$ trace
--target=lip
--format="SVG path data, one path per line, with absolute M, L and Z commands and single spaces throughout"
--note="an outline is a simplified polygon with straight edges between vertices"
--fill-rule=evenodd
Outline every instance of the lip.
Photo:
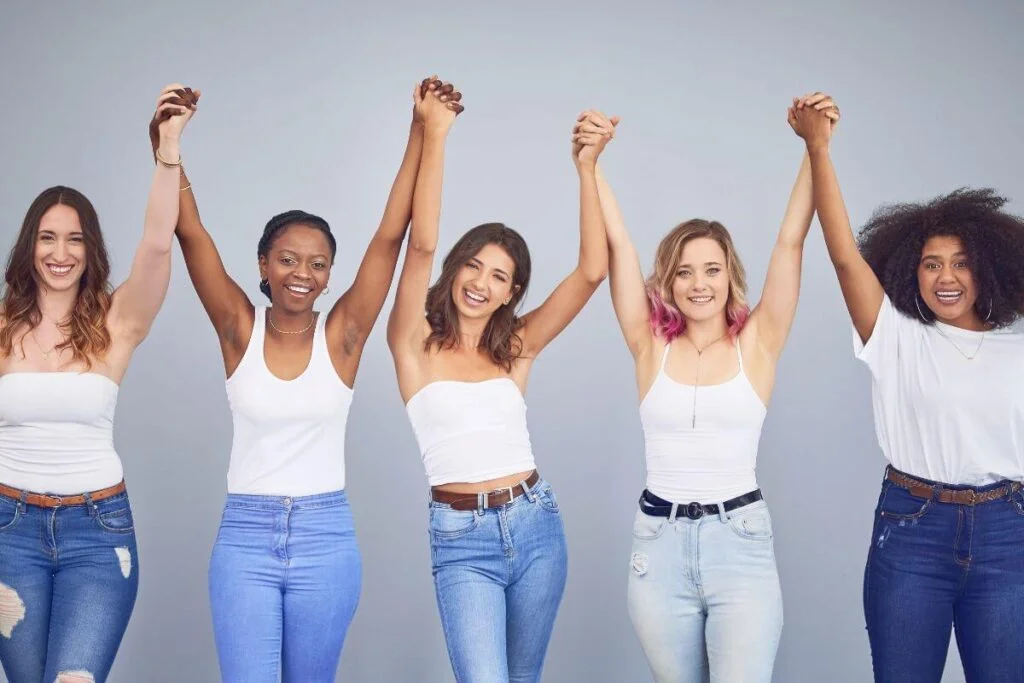
M 66 276 L 72 272 L 75 264 L 67 264 L 45 263 L 47 271 L 53 276 L 58 278 Z
M 284 289 L 291 295 L 297 298 L 303 298 L 312 293 L 312 288 L 307 285 L 290 284 L 284 286 Z
M 701 306 L 711 303 L 714 299 L 714 295 L 702 295 L 698 296 L 691 296 L 686 298 L 690 303 L 694 305 Z
M 948 306 L 958 304 L 963 298 L 965 293 L 964 290 L 937 290 L 932 293 L 938 303 Z
M 487 297 L 484 296 L 475 292 L 471 292 L 467 289 L 463 287 L 463 301 L 469 306 L 474 308 L 484 306 L 488 301 Z M 481 297 L 477 300 L 471 297 Z

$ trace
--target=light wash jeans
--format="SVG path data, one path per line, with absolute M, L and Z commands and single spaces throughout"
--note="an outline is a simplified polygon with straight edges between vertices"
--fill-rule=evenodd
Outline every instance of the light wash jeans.
M 222 680 L 226 683 L 333 683 L 346 633 L 357 607 L 361 584 L 361 561 L 354 530 L 352 514 L 343 491 L 292 498 L 288 497 L 229 494 L 209 567 L 209 593 Z
M 758 501 L 724 514 L 688 519 L 681 505 L 676 519 L 650 516 L 638 510 L 633 528 L 633 545 L 628 584 L 628 606 L 631 619 L 657 683 L 702 683 L 709 674 L 711 683 L 761 683 L 770 681 L 783 622 L 782 598 L 773 549 L 771 520 L 765 502 Z
M 544 658 L 566 581 L 567 556 L 564 532 L 557 503 L 549 485 L 542 478 L 531 490 L 502 507 L 477 511 L 458 511 L 441 503 L 430 502 L 430 539 L 436 595 L 450 659 L 457 683 L 537 683 L 540 679 Z

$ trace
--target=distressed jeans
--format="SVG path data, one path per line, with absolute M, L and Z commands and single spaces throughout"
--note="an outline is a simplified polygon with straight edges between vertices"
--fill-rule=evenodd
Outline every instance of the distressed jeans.
M 635 519 L 627 595 L 629 614 L 656 683 L 702 683 L 709 674 L 711 683 L 767 683 L 771 678 L 783 622 L 782 595 L 774 556 L 771 520 L 764 500 L 718 515 L 706 515 L 696 519 L 649 516 L 638 509 Z
M 229 683 L 333 683 L 347 631 L 355 613 L 360 596 L 362 569 L 352 514 L 344 491 L 298 497 L 228 494 L 209 569 L 209 593 L 222 682 Z
M 431 502 L 429 527 L 435 590 L 447 647 L 457 683 L 537 683 L 541 676 L 546 651 L 564 589 L 567 572 L 567 548 L 558 505 L 550 486 L 542 478 L 532 489 L 502 507 L 463 512 L 441 503 Z
M 977 505 L 961 505 L 916 497 L 886 479 L 881 488 L 864 579 L 864 607 L 876 683 L 937 683 L 941 680 L 953 628 L 968 683 L 1021 683 L 1024 679 L 1024 491 Z M 999 482 L 980 490 L 1004 487 L 1010 482 Z
M 138 564 L 132 514 L 126 492 L 92 504 L 51 508 L 29 505 L 17 499 L 0 495 L 0 662 L 10 683 L 49 683 L 56 680 L 101 683 L 106 680 L 130 618 L 138 591 Z

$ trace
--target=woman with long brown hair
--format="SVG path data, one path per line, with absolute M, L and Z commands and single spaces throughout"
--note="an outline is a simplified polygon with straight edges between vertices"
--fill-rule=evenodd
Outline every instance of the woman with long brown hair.
M 228 493 L 209 568 L 209 591 L 221 676 L 226 683 L 333 681 L 348 628 L 355 614 L 361 589 L 361 560 L 345 486 L 345 432 L 360 357 L 387 295 L 410 218 L 414 185 L 424 142 L 423 122 L 414 110 L 404 155 L 378 228 L 371 239 L 351 286 L 333 301 L 326 313 L 316 310 L 316 303 L 327 294 L 337 243 L 325 219 L 294 209 L 271 217 L 256 246 L 260 290 L 270 305 L 255 305 L 225 269 L 213 240 L 201 221 L 191 183 L 181 172 L 181 213 L 177 234 L 191 280 L 219 338 L 226 375 L 226 388 L 233 418 L 233 440 L 227 475 Z M 442 83 L 427 78 L 413 89 L 418 93 Z M 452 100 L 445 105 L 454 116 L 463 106 Z
M 429 283 L 438 237 L 445 141 L 455 116 L 443 105 L 452 94 L 446 86 L 417 99 L 425 123 L 424 151 L 416 186 L 410 240 L 388 329 L 388 341 L 396 367 L 400 390 L 421 451 L 431 493 L 429 528 L 436 595 L 448 649 L 457 682 L 538 682 L 566 577 L 567 559 L 564 533 L 555 496 L 536 470 L 526 422 L 524 395 L 531 366 L 539 353 L 573 320 L 606 276 L 607 248 L 594 171 L 597 158 L 608 140 L 599 134 L 582 136 L 572 148 L 580 180 L 580 251 L 578 265 L 539 308 L 520 316 L 518 309 L 530 281 L 530 254 L 520 234 L 498 222 L 477 226 L 461 237 L 443 261 L 441 276 L 431 287 Z
M 31 204 L 8 260 L 0 321 L 0 661 L 11 683 L 105 681 L 133 610 L 138 584 L 138 562 L 132 516 L 119 457 L 113 446 L 113 421 L 120 383 L 136 347 L 143 341 L 164 300 L 170 276 L 170 253 L 178 209 L 179 137 L 195 109 L 195 99 L 184 101 L 181 85 L 164 88 L 157 102 L 157 138 L 156 165 L 145 215 L 143 236 L 126 282 L 111 292 L 107 254 L 97 215 L 87 197 L 73 189 L 57 185 L 42 192 Z
M 782 595 L 775 562 L 771 521 L 754 473 L 759 439 L 780 358 L 797 308 L 804 242 L 814 213 L 809 160 L 804 155 L 771 256 L 760 300 L 752 310 L 747 304 L 745 272 L 727 228 L 715 220 L 692 219 L 679 224 L 663 238 L 657 250 L 653 274 L 646 280 L 610 186 L 599 173 L 599 189 L 610 249 L 610 293 L 621 330 L 634 359 L 645 445 L 647 482 L 636 513 L 628 583 L 629 614 L 657 683 L 699 683 L 709 672 L 711 682 L 769 682 L 782 626 Z M 802 98 L 826 117 L 838 120 L 838 112 L 825 94 Z M 610 122 L 592 113 L 577 126 L 585 134 L 606 129 Z M 789 122 L 795 124 L 795 109 L 789 109 Z

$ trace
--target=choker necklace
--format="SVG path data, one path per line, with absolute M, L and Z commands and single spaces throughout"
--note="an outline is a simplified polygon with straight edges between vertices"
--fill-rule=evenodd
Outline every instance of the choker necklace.
M 312 312 L 310 322 L 306 327 L 301 330 L 295 331 L 286 331 L 277 327 L 274 322 L 270 311 L 268 308 L 268 319 L 272 328 L 279 333 L 291 335 L 304 334 L 312 327 L 316 319 L 316 314 Z

